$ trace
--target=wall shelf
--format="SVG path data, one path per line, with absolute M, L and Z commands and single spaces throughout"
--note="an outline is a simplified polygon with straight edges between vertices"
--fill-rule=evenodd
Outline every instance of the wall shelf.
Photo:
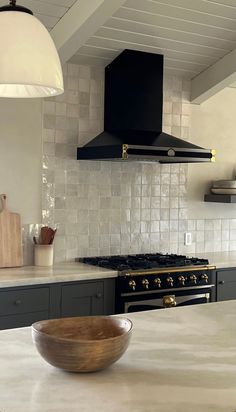
M 236 203 L 236 195 L 224 194 L 205 194 L 204 199 L 205 202 L 210 202 L 227 203 Z

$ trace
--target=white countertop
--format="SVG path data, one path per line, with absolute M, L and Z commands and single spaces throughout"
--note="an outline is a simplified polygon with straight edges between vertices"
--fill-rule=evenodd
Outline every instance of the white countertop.
M 134 324 L 133 336 L 126 354 L 115 364 L 105 371 L 88 374 L 74 374 L 61 371 L 49 365 L 40 356 L 32 344 L 30 328 L 0 331 L 0 408 L 1 412 L 143 412 L 235 412 L 236 406 L 236 301 L 223 302 L 129 314 Z
M 207 258 L 209 261 L 209 263 L 217 267 L 218 269 L 222 268 L 226 268 L 235 267 L 236 269 L 236 252 L 207 252 L 203 253 L 197 253 L 196 256 L 200 258 Z
M 0 269 L 0 287 L 24 286 L 27 285 L 41 284 L 61 282 L 67 281 L 90 280 L 109 278 L 116 277 L 117 273 L 116 271 L 76 262 L 64 263 L 52 266 L 53 267 L 47 267 L 25 266 L 21 268 L 6 268 Z
M 104 278 L 108 278 L 117 277 L 117 273 L 116 271 L 76 262 L 69 263 L 63 263 L 55 265 L 52 267 L 47 267 L 25 266 L 21 268 L 16 268 L 0 269 L 0 287 L 9 287 L 30 285 L 52 283 L 68 281 L 89 280 L 94 280 Z M 224 252 L 220 253 L 198 253 L 196 256 L 209 259 L 210 264 L 214 265 L 218 268 L 225 268 L 236 267 L 236 252 Z

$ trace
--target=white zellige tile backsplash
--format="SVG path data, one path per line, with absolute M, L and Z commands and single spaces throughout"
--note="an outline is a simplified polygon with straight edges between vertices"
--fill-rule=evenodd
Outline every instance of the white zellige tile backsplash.
M 190 253 L 197 252 L 236 250 L 236 220 L 219 219 L 213 220 L 188 220 L 188 208 L 186 196 L 188 166 L 183 164 L 169 165 L 161 165 L 154 163 L 142 163 L 86 161 L 76 161 L 76 146 L 84 144 L 103 130 L 103 109 L 104 71 L 99 68 L 67 64 L 64 68 L 65 91 L 63 95 L 45 100 L 43 110 L 43 148 L 42 171 L 43 190 L 42 201 L 43 206 L 42 215 L 43 223 L 58 226 L 58 231 L 55 243 L 55 261 L 71 260 L 79 256 L 155 252 Z M 189 134 L 190 109 L 189 96 L 189 83 L 177 77 L 166 77 L 164 85 L 164 114 L 163 123 L 165 132 L 187 139 Z M 187 231 L 192 232 L 192 246 L 184 246 L 184 233 Z

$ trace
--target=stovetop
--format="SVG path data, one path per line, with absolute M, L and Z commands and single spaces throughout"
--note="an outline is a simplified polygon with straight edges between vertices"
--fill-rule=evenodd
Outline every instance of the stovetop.
M 199 266 L 206 265 L 210 262 L 206 259 L 203 259 L 195 257 L 190 258 L 183 255 L 168 254 L 164 255 L 164 254 L 157 253 L 155 254 L 144 254 L 128 255 L 112 256 L 90 257 L 83 258 L 77 259 L 81 262 L 110 269 L 116 270 L 120 272 L 125 271 L 136 270 L 140 270 L 160 268 L 165 268 L 170 267 L 170 268 L 186 266 Z

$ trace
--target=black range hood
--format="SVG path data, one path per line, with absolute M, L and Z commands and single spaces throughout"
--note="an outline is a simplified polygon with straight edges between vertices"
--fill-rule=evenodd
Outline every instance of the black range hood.
M 134 160 L 157 161 L 161 163 L 190 163 L 215 161 L 214 151 L 205 149 L 183 140 L 162 132 L 163 92 L 163 56 L 155 54 L 129 50 L 125 50 L 105 68 L 105 94 L 104 131 L 84 146 L 77 149 L 77 160 L 116 160 L 123 161 Z

